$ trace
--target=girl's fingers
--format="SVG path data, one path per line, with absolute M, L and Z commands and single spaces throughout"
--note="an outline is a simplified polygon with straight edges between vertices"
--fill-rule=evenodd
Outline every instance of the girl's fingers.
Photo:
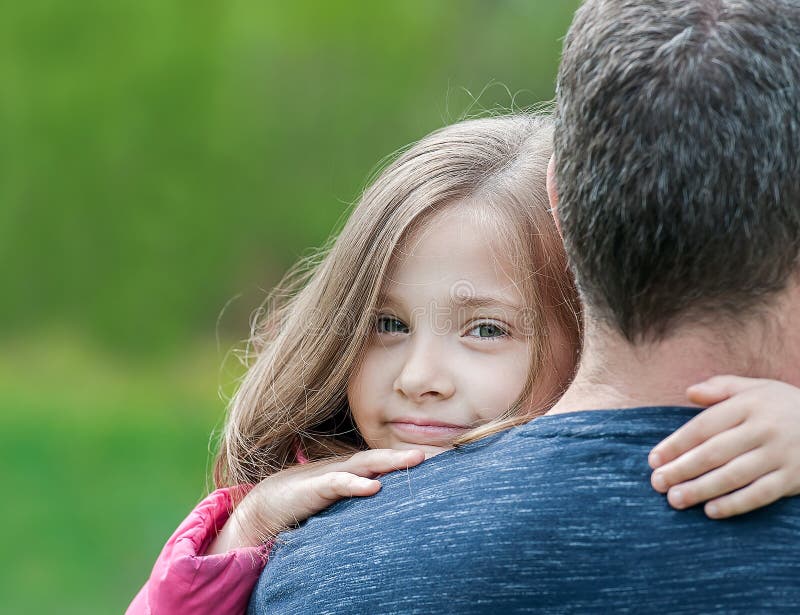
M 749 406 L 739 398 L 724 401 L 703 411 L 682 426 L 654 447 L 649 454 L 648 461 L 651 468 L 656 469 L 673 460 L 708 440 L 712 437 L 734 427 L 743 421 Z
M 381 486 L 379 481 L 366 478 L 345 472 L 330 472 L 311 479 L 311 488 L 314 494 L 323 499 L 319 506 L 312 505 L 313 509 L 321 510 L 337 500 L 348 497 L 372 496 L 380 490 Z
M 740 425 L 713 436 L 672 461 L 656 469 L 651 476 L 651 484 L 655 490 L 664 493 L 673 486 L 698 477 L 726 464 L 736 457 L 757 447 L 761 442 L 761 433 L 745 425 Z
M 320 474 L 317 467 L 312 468 L 310 472 L 304 474 L 293 469 L 280 472 L 266 479 L 257 487 L 260 492 L 260 500 L 249 505 L 250 517 L 257 520 L 253 524 L 261 527 L 265 535 L 272 536 L 288 528 L 327 508 L 342 498 L 372 496 L 382 488 L 379 481 L 345 472 L 330 471 L 331 464 L 327 464 L 328 471 Z
M 347 459 L 331 465 L 326 469 L 356 474 L 360 476 L 372 478 L 378 475 L 415 466 L 425 460 L 424 452 L 420 450 L 373 449 L 357 453 Z
M 690 401 L 701 406 L 709 406 L 720 402 L 733 396 L 756 387 L 764 385 L 766 381 L 762 379 L 733 376 L 723 375 L 725 376 L 716 376 L 704 381 L 691 386 L 687 390 L 687 396 Z
M 779 471 L 773 471 L 745 487 L 723 497 L 711 500 L 706 504 L 704 509 L 707 516 L 714 519 L 720 519 L 742 514 L 768 505 L 784 496 L 784 479 Z
M 668 491 L 667 498 L 671 506 L 678 509 L 683 509 L 708 500 L 730 493 L 747 485 L 774 471 L 776 467 L 768 455 L 760 448 L 748 452 L 737 457 L 727 464 L 708 473 L 697 479 L 674 486 Z

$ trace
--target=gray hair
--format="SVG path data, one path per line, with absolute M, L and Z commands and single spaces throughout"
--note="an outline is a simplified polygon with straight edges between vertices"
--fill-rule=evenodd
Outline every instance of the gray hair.
M 558 79 L 557 123 L 554 142 L 560 218 L 567 251 L 587 311 L 632 341 L 663 338 L 675 324 L 755 315 L 786 284 L 796 268 L 800 244 L 800 3 L 795 0 L 587 0 L 576 14 L 566 39 Z

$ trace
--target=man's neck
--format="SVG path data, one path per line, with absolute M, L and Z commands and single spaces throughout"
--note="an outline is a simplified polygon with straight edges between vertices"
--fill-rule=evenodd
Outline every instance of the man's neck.
M 690 406 L 686 396 L 686 388 L 715 375 L 728 374 L 782 380 L 800 387 L 800 319 L 789 310 L 783 310 L 749 324 L 741 323 L 726 330 L 721 327 L 683 327 L 660 342 L 635 345 L 604 327 L 596 326 L 588 316 L 582 358 L 575 378 L 562 397 L 547 414 L 587 410 L 627 408 L 645 406 Z

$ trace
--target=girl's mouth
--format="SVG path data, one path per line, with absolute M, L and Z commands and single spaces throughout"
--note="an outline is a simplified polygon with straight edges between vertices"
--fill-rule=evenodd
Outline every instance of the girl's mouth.
M 391 429 L 406 442 L 413 444 L 440 446 L 449 446 L 453 440 L 470 429 L 470 426 L 447 423 L 430 419 L 421 419 L 406 417 L 388 422 Z

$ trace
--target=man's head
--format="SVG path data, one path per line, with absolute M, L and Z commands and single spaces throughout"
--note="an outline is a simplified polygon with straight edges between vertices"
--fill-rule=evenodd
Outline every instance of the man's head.
M 631 341 L 661 339 L 680 323 L 715 321 L 758 314 L 797 271 L 800 248 L 800 3 L 794 0 L 587 0 L 577 13 L 566 39 L 558 80 L 557 127 L 555 137 L 556 180 L 559 196 L 558 213 L 569 257 L 590 316 L 603 321 Z

